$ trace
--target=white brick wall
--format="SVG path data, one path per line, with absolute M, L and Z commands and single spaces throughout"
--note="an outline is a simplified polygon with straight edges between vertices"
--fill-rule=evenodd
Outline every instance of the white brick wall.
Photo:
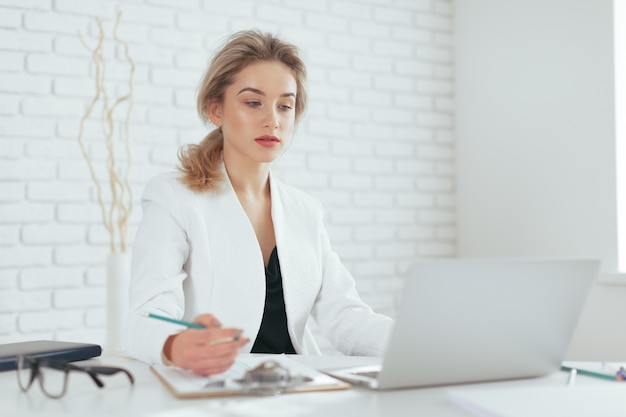
M 124 91 L 128 69 L 121 49 L 110 38 L 116 13 L 124 12 L 119 34 L 128 41 L 136 64 L 135 105 L 131 126 L 134 163 L 131 177 L 136 203 L 130 234 L 130 240 L 141 217 L 138 202 L 143 186 L 152 175 L 174 168 L 178 146 L 202 139 L 205 130 L 195 113 L 194 90 L 213 50 L 224 35 L 243 28 L 259 28 L 280 34 L 300 45 L 310 73 L 310 106 L 290 151 L 276 164 L 276 172 L 284 179 L 318 197 L 326 207 L 328 228 L 337 251 L 355 276 L 360 293 L 376 310 L 393 316 L 408 265 L 415 258 L 455 255 L 455 148 L 453 136 L 452 0 L 267 0 L 263 1 L 171 0 L 0 0 L 0 342 L 39 338 L 51 338 L 103 342 L 105 265 L 109 241 L 102 225 L 94 187 L 76 141 L 80 119 L 93 95 L 94 64 L 77 38 L 79 31 L 93 47 L 98 33 L 94 17 L 102 16 L 109 40 L 104 49 L 107 60 L 107 85 L 115 96 Z M 96 118 L 88 121 L 85 139 L 102 175 L 105 149 Z

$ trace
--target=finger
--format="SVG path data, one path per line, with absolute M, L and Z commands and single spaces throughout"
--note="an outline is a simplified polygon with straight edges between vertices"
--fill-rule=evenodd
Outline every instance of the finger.
M 245 344 L 249 342 L 250 339 L 244 338 L 237 341 L 233 341 L 215 344 L 211 344 L 205 345 L 204 350 L 206 357 L 213 357 L 234 356 L 238 355 L 240 350 Z
M 202 361 L 221 360 L 225 358 L 230 358 L 234 359 L 239 354 L 242 347 L 249 342 L 249 338 L 242 338 L 236 341 L 231 341 L 214 344 L 205 344 L 201 346 L 197 346 L 198 350 L 193 351 L 195 361 L 200 362 Z
M 235 362 L 235 358 L 218 362 L 204 363 L 198 363 L 192 371 L 195 373 L 206 376 L 219 374 L 225 372 L 233 366 Z
M 235 342 L 239 342 L 241 340 L 242 336 L 242 332 L 243 331 L 239 330 L 235 332 L 230 332 L 230 331 L 225 334 L 224 333 L 224 337 L 219 337 L 216 335 L 207 343 L 210 345 L 215 345 Z
M 234 328 L 208 328 L 201 330 L 193 330 L 193 337 L 196 343 L 207 344 L 216 344 L 240 340 L 242 334 L 242 330 Z M 190 334 L 192 331 L 190 329 Z
M 186 357 L 191 360 L 197 360 L 215 356 L 219 356 L 236 354 L 243 344 L 240 336 L 241 332 L 236 329 L 210 329 L 205 330 L 188 330 L 184 336 L 181 341 Z
M 239 353 L 240 348 L 244 345 L 249 342 L 249 338 L 243 338 L 236 342 L 225 343 L 218 345 L 199 345 L 195 344 L 189 347 L 185 352 L 184 368 L 190 369 L 194 372 L 203 375 L 210 375 L 224 372 L 231 367 Z
M 220 322 L 216 317 L 211 314 L 203 314 L 196 316 L 193 321 L 195 323 L 203 325 L 208 328 L 217 328 L 221 327 L 221 323 Z
M 232 335 L 240 334 L 232 329 L 223 330 L 219 329 L 201 330 L 189 329 L 177 335 L 174 341 L 171 358 L 175 364 L 184 368 L 190 368 L 197 362 L 220 356 L 232 356 L 237 354 L 241 346 L 238 342 L 233 342 Z M 226 342 L 215 344 L 210 344 L 214 340 L 221 340 Z
M 206 374 L 209 373 L 217 373 L 229 368 L 234 362 L 238 354 L 238 349 L 226 350 L 222 349 L 211 351 L 210 352 L 206 349 L 202 349 L 201 351 L 189 352 L 190 355 L 187 368 L 194 370 L 194 372 Z
M 238 350 L 235 350 L 223 355 L 213 355 L 205 359 L 195 361 L 191 369 L 195 372 L 200 374 L 207 375 L 221 373 L 229 369 L 235 362 L 238 355 Z
M 225 371 L 232 365 L 242 346 L 249 343 L 249 339 L 241 336 L 242 332 L 240 329 L 228 328 L 209 328 L 205 329 L 188 329 L 178 334 L 173 340 L 170 359 L 178 366 L 189 369 L 201 374 L 213 374 Z

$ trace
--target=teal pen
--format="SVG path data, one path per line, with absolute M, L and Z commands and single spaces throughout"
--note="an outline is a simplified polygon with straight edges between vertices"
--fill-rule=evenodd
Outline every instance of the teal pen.
M 609 374 L 605 374 L 600 372 L 595 372 L 582 369 L 575 368 L 567 366 L 561 366 L 561 370 L 570 372 L 572 371 L 576 371 L 576 374 L 580 375 L 584 375 L 599 378 L 609 380 L 616 381 L 616 377 Z M 569 376 L 572 376 L 571 372 Z
M 147 317 L 156 319 L 176 324 L 184 326 L 189 328 L 200 329 L 206 329 L 206 326 L 196 323 L 189 322 L 175 319 L 151 313 L 147 313 Z M 240 338 L 239 334 L 238 336 L 213 340 L 210 344 L 215 344 L 226 343 L 234 341 L 238 341 Z
M 168 322 L 184 326 L 189 328 L 200 329 L 204 329 L 207 327 L 205 326 L 200 324 L 178 320 L 171 318 L 151 313 L 150 313 L 146 315 L 148 317 Z

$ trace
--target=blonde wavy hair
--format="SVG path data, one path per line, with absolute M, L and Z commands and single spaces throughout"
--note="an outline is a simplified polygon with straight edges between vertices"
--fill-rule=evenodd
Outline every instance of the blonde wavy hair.
M 270 34 L 253 29 L 236 33 L 229 37 L 221 48 L 213 57 L 199 85 L 197 100 L 197 110 L 200 117 L 206 124 L 210 123 L 207 105 L 215 100 L 222 103 L 226 88 L 232 83 L 235 76 L 249 64 L 264 61 L 279 61 L 289 67 L 296 81 L 297 89 L 295 108 L 295 120 L 297 124 L 306 108 L 307 101 L 306 82 L 306 68 L 297 47 Z M 182 182 L 189 188 L 197 192 L 215 191 L 223 179 L 220 166 L 224 137 L 220 127 L 211 131 L 199 144 L 189 144 L 181 148 L 178 155 L 180 162 L 179 170 L 183 173 Z

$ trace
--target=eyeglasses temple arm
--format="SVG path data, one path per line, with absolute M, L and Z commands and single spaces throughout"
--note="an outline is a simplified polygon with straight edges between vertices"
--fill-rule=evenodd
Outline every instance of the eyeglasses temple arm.
M 127 375 L 131 383 L 134 384 L 134 378 L 132 374 L 127 370 L 122 368 L 110 367 L 95 366 L 93 367 L 85 367 L 84 369 L 91 373 L 98 374 L 109 375 L 113 375 L 119 372 L 122 372 Z

